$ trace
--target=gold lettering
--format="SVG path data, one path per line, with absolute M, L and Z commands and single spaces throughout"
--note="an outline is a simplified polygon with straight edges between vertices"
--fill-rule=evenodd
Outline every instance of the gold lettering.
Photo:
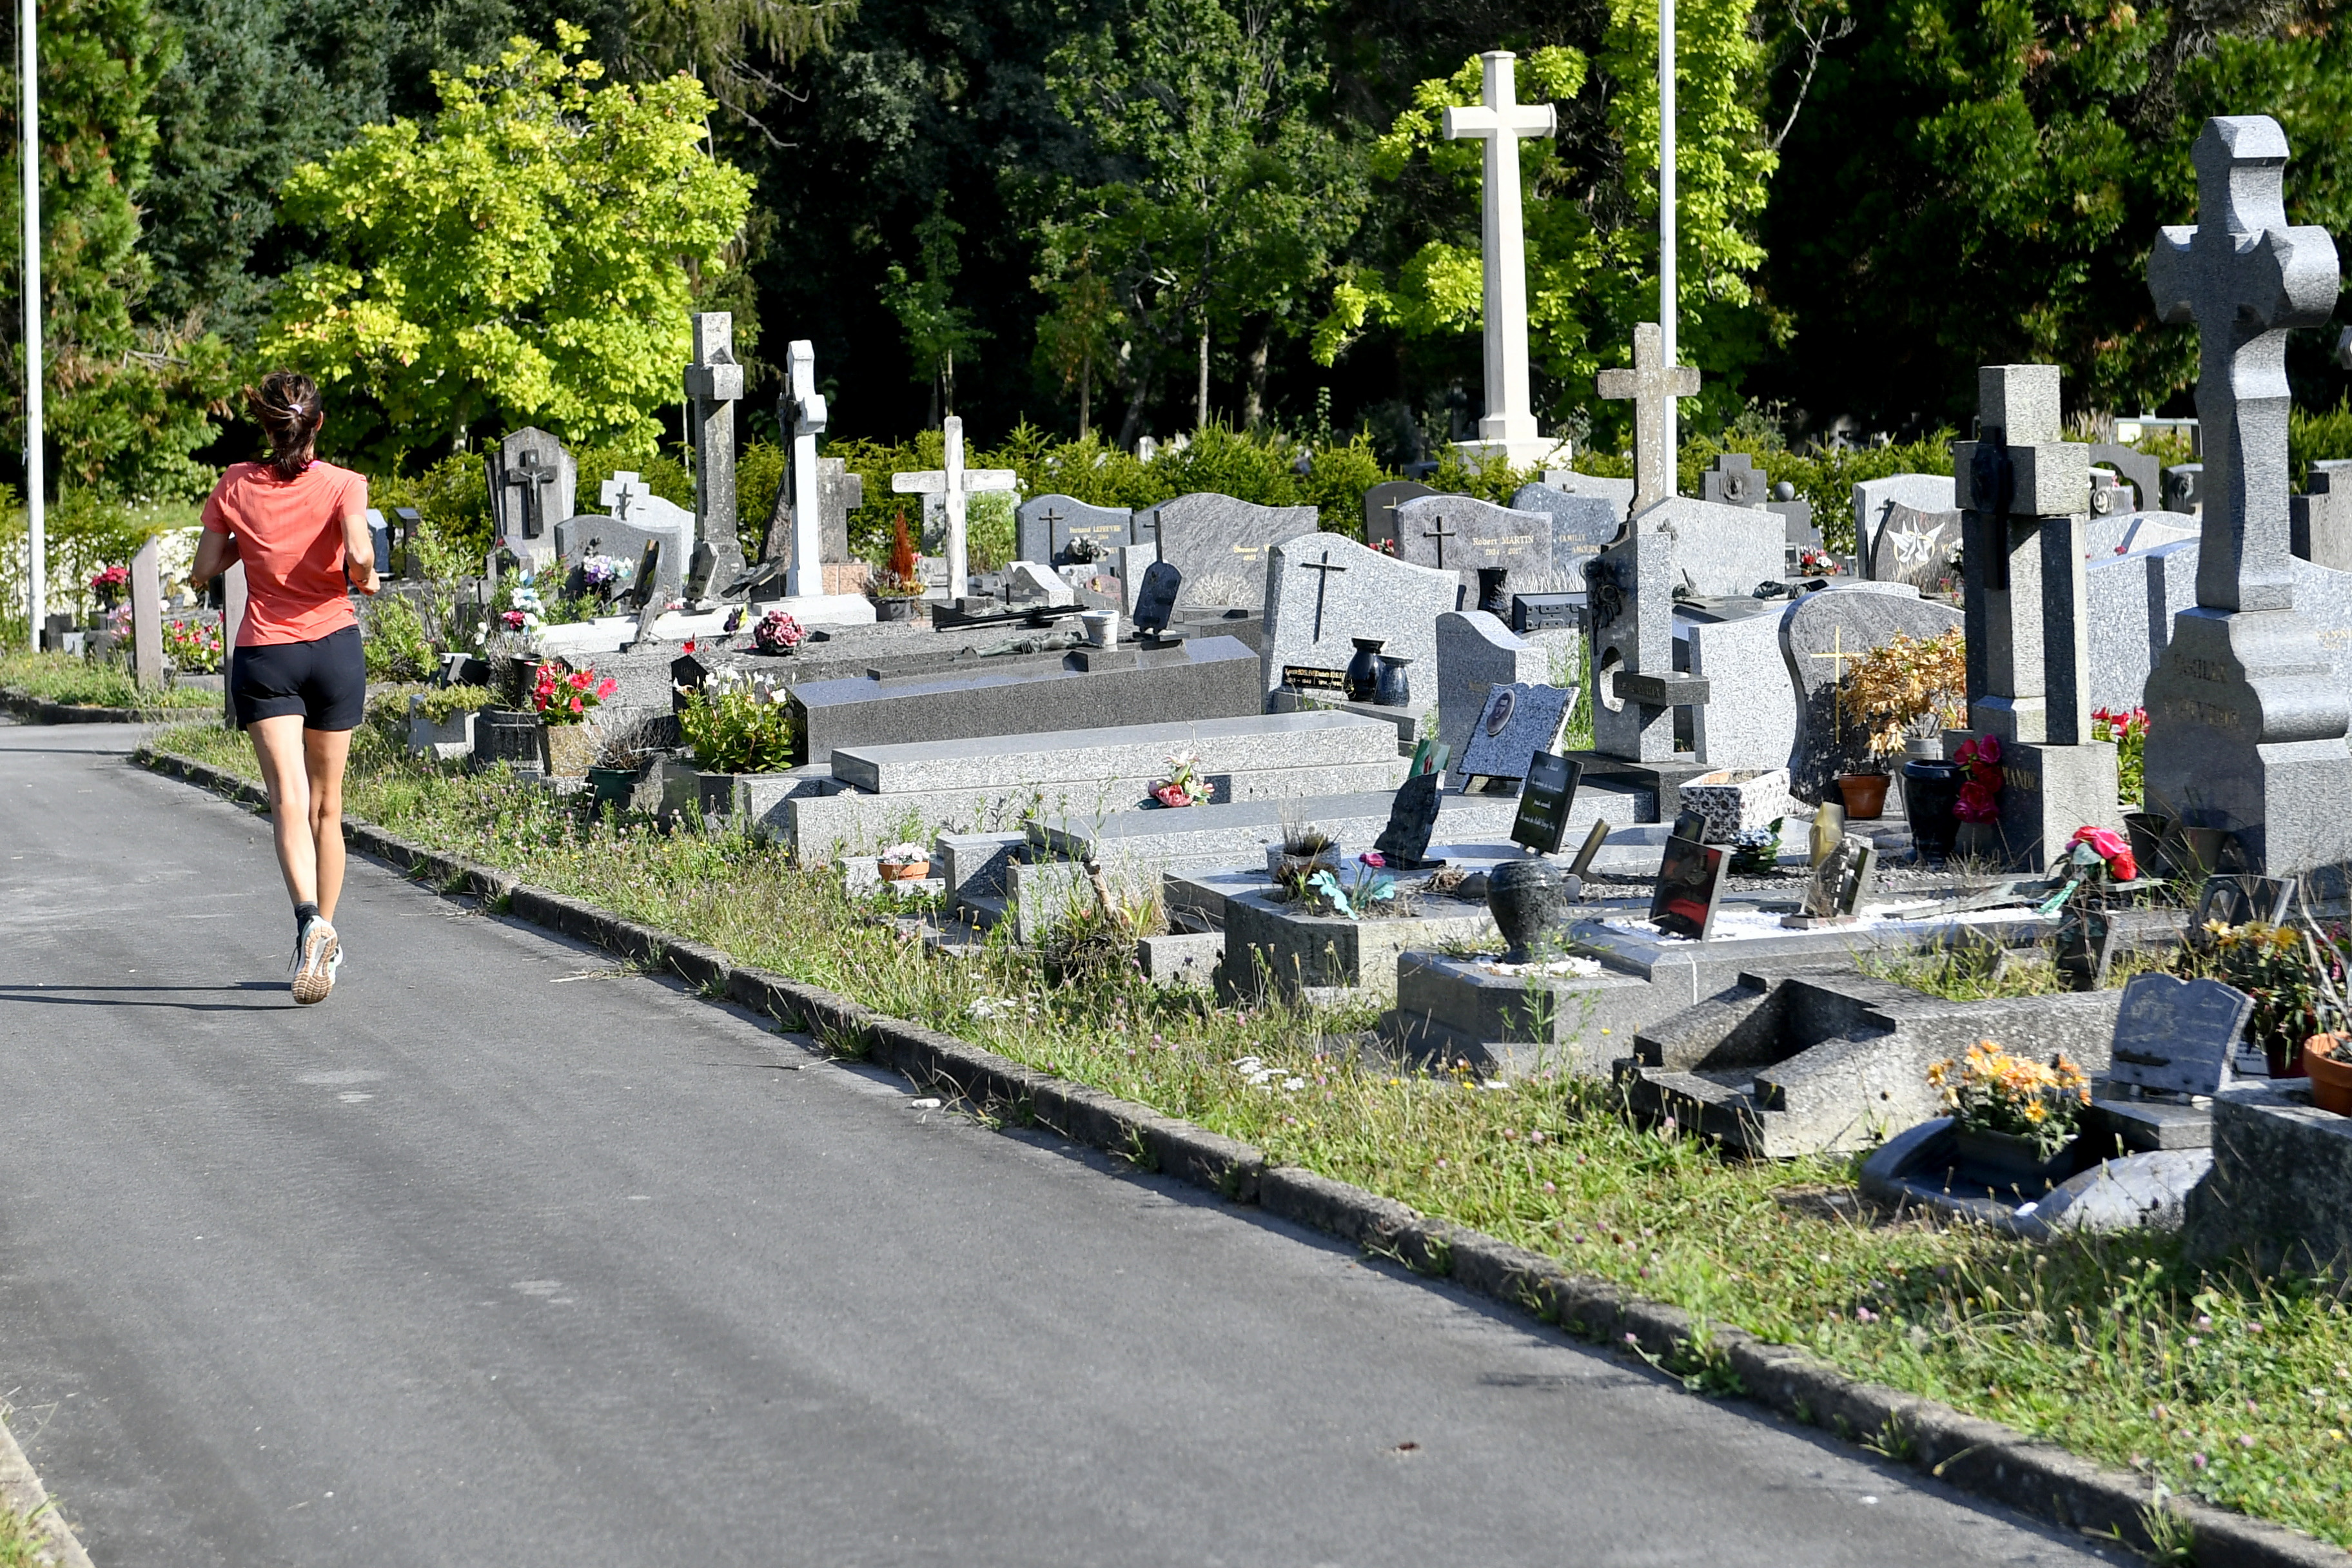
M 2179 702 L 2174 711 L 2188 721 L 2220 730 L 2238 730 L 2242 717 L 2237 709 L 2197 700 L 2188 700 Z
M 2228 681 L 2232 676 L 2229 667 L 2217 661 L 2193 658 L 2182 658 L 2175 667 L 2184 678 L 2200 681 L 2221 683 Z

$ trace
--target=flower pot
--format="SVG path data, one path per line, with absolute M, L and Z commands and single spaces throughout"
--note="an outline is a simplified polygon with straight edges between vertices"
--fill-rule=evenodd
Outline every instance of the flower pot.
M 1406 707 L 1412 700 L 1407 667 L 1411 661 L 1408 658 L 1382 653 L 1379 655 L 1379 671 L 1373 700 L 1380 706 Z
M 879 877 L 885 881 L 905 881 L 924 879 L 929 875 L 929 861 L 924 860 L 897 864 L 884 863 L 877 867 Z
M 2012 1186 L 2032 1194 L 2045 1191 L 2065 1173 L 2073 1160 L 2071 1147 L 2044 1157 L 2033 1138 L 1955 1125 L 1954 1134 L 1959 1164 L 1969 1173 L 1990 1184 Z
M 569 723 L 546 726 L 546 765 L 550 776 L 562 778 L 584 778 L 598 752 L 598 742 L 585 723 Z
M 1955 762 L 1915 757 L 1906 762 L 1903 768 L 1903 799 L 1916 853 L 1922 860 L 1942 861 L 1951 855 L 1959 824 L 1954 810 L 1967 771 Z
M 1944 761 L 1944 744 L 1941 735 L 1925 737 L 1910 736 L 1906 739 L 1905 747 L 1906 760 Z
M 919 618 L 924 602 L 919 596 L 889 596 L 877 598 L 875 603 L 877 622 L 893 623 L 910 622 Z
M 1380 672 L 1380 651 L 1385 643 L 1383 638 L 1356 637 L 1351 639 L 1357 651 L 1343 674 L 1344 696 L 1349 701 L 1371 702 L 1376 699 Z
M 1790 814 L 1790 772 L 1785 768 L 1757 770 L 1719 769 L 1701 774 L 1684 784 L 1680 792 L 1681 810 L 1700 816 L 1704 843 L 1728 843 L 1740 832 L 1765 827 Z
M 2338 1032 L 2312 1036 L 2301 1049 L 2301 1071 L 2310 1080 L 2313 1103 L 2319 1109 L 2341 1116 L 2352 1116 L 2352 1061 L 2340 1060 L 2323 1053 L 2329 1047 L 2342 1045 L 2349 1037 Z
M 1886 774 L 1848 773 L 1838 775 L 1836 782 L 1844 804 L 1848 821 L 1878 819 L 1883 812 L 1889 779 Z
M 1502 861 L 1488 876 L 1487 905 L 1498 929 L 1508 945 L 1506 962 L 1528 963 L 1547 934 L 1565 925 L 1581 890 L 1580 880 L 1553 861 L 1532 856 Z
M 544 728 L 537 713 L 510 709 L 485 708 L 476 713 L 472 761 L 478 768 L 504 763 L 519 773 L 537 774 L 545 771 L 547 763 L 544 743 Z
M 1312 856 L 1288 854 L 1279 844 L 1266 847 L 1266 865 L 1268 878 L 1278 884 L 1287 879 L 1294 880 L 1309 877 L 1318 868 L 1338 872 L 1340 852 L 1337 844 Z
M 596 809 L 600 814 L 607 805 L 618 810 L 627 810 L 632 804 L 639 776 L 636 770 L 626 768 L 590 766 L 584 775 Z
M 2161 852 L 2167 834 L 2168 824 L 2164 818 L 2147 812 L 2126 812 L 2124 820 L 2134 861 L 2147 874 L 2160 874 L 2164 863 Z
M 1997 822 L 1959 822 L 1955 832 L 1952 854 L 1963 859 L 2000 864 L 2006 859 L 2006 845 Z
M 1477 567 L 1478 589 L 1477 610 L 1495 616 L 1507 624 L 1510 618 L 1512 595 L 1507 588 L 1508 569 L 1500 567 Z

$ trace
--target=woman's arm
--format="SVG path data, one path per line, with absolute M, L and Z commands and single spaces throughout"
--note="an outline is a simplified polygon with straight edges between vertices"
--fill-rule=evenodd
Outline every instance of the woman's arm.
M 201 592 L 239 560 L 238 547 L 234 535 L 206 528 L 202 533 L 189 578 L 191 591 Z
M 342 519 L 345 555 L 345 574 L 348 581 L 363 594 L 373 595 L 379 591 L 380 582 L 374 564 L 374 546 L 373 533 L 363 511 L 346 512 Z

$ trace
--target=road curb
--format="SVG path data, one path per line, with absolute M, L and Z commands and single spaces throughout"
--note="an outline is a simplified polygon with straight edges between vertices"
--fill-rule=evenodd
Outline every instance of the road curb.
M 47 1536 L 47 1548 L 36 1547 L 36 1560 L 57 1568 L 93 1568 L 90 1558 L 52 1500 L 3 1419 L 0 1419 L 0 1508 L 9 1509 L 27 1522 L 35 1537 Z M 0 1405 L 0 1415 L 5 1415 L 5 1407 Z
M 511 916 L 683 978 L 710 998 L 733 1001 L 793 1029 L 896 1070 L 921 1088 L 948 1090 L 988 1113 L 1036 1123 L 1066 1137 L 1459 1285 L 1574 1335 L 1633 1351 L 1698 1392 L 1737 1395 L 2016 1511 L 2144 1552 L 2154 1549 L 2146 1521 L 2158 1509 L 2170 1514 L 2198 1568 L 2352 1568 L 2352 1553 L 2294 1531 L 2169 1493 L 2130 1473 L 2107 1468 L 2003 1425 L 1845 1373 L 1806 1350 L 1702 1322 L 1683 1309 L 1637 1297 L 1612 1281 L 1573 1274 L 1553 1259 L 1305 1169 L 1271 1165 L 1261 1149 L 1020 1064 L 945 1033 L 887 1016 L 826 990 L 731 961 L 723 953 L 348 819 L 345 837 L 355 849 L 439 887 L 501 904 Z M 257 786 L 204 763 L 140 746 L 132 761 L 253 805 L 268 804 Z
M 0 710 L 7 710 L 36 723 L 52 724 L 71 723 L 127 723 L 157 721 L 160 711 L 55 703 L 13 689 L 0 687 Z

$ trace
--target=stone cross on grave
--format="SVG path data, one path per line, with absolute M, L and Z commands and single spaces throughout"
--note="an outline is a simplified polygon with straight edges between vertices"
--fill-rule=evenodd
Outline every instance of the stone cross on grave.
M 526 449 L 519 454 L 520 460 L 506 468 L 508 482 L 520 491 L 522 503 L 521 533 L 525 539 L 537 539 L 544 534 L 548 521 L 545 516 L 545 488 L 561 479 L 561 469 L 534 449 Z
M 1634 405 L 1636 493 L 1632 509 L 1633 517 L 1675 496 L 1678 409 L 1675 399 L 1696 395 L 1702 384 L 1698 371 L 1692 366 L 1669 366 L 1664 360 L 1662 330 L 1656 323 L 1643 322 L 1634 327 L 1633 368 L 1602 370 L 1596 380 L 1599 395 L 1606 400 L 1631 400 Z
M 697 540 L 689 578 L 689 597 L 719 597 L 745 574 L 738 528 L 734 405 L 744 395 L 744 373 L 731 351 L 731 312 L 704 312 L 692 315 L 694 358 L 685 370 L 684 390 L 696 407 L 696 439 L 694 446 Z
M 1517 143 L 1519 138 L 1553 135 L 1558 122 L 1553 106 L 1517 104 L 1513 53 L 1493 50 L 1484 54 L 1483 107 L 1445 109 L 1442 126 L 1447 139 L 1478 138 L 1484 140 L 1483 219 L 1485 381 L 1488 412 L 1479 424 L 1480 441 L 1501 446 L 1512 462 L 1530 461 L 1542 455 L 1530 395 L 1521 184 Z
M 822 519 L 820 510 L 817 438 L 826 428 L 828 418 L 827 400 L 814 386 L 813 342 L 796 339 L 788 346 L 788 386 L 780 409 L 781 422 L 792 437 L 793 531 L 793 563 L 785 590 L 790 596 L 820 595 L 825 592 L 822 564 Z
M 968 499 L 975 493 L 1016 491 L 1018 476 L 1010 469 L 967 469 L 964 465 L 963 428 L 960 416 L 949 416 L 943 422 L 944 469 L 893 475 L 893 492 L 941 495 L 947 521 L 948 590 L 950 600 L 961 599 L 968 590 L 967 539 Z
M 2197 323 L 2201 358 L 2196 395 L 2203 444 L 2203 505 L 2196 606 L 2182 613 L 2145 692 L 2150 721 L 2145 778 L 2147 809 L 2189 826 L 2234 833 L 2250 868 L 2275 877 L 2313 869 L 2352 854 L 2352 758 L 2347 752 L 2347 699 L 2310 626 L 2294 613 L 2289 545 L 2287 422 L 2291 396 L 2284 362 L 2287 330 L 2325 323 L 2336 302 L 2341 271 L 2327 230 L 2285 224 L 2282 174 L 2290 151 L 2280 125 L 2266 115 L 2209 119 L 2192 148 L 2199 189 L 2198 225 L 2160 229 L 2147 265 L 2151 296 L 2163 321 Z
M 1436 564 L 1439 569 L 1445 568 L 1444 556 L 1445 541 L 1457 536 L 1458 531 L 1446 528 L 1444 520 L 1442 515 L 1435 519 L 1435 526 L 1423 530 L 1423 537 L 1435 541 Z
M 628 521 L 630 510 L 635 501 L 651 497 L 651 489 L 635 471 L 617 471 L 599 488 L 600 503 L 607 509 L 607 513 L 616 521 Z
M 1300 563 L 1302 569 L 1318 572 L 1316 616 L 1313 641 L 1320 643 L 1325 598 L 1329 574 L 1336 572 L 1343 573 L 1350 569 L 1343 565 L 1335 565 L 1329 562 L 1329 551 L 1323 551 L 1319 561 Z

